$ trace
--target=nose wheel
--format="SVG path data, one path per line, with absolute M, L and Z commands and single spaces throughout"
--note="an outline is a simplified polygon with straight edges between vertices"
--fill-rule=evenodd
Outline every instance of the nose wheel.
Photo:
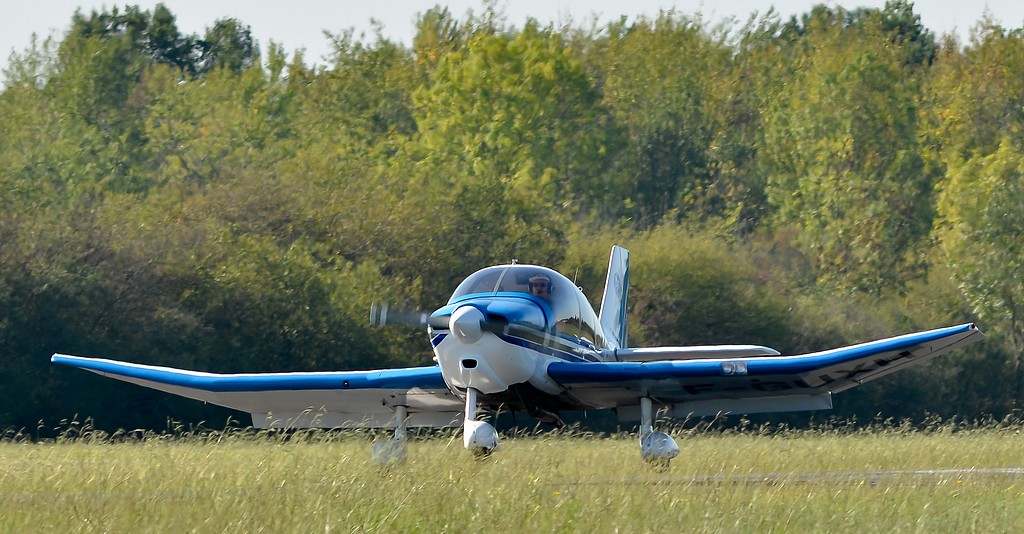
M 497 430 L 489 423 L 476 420 L 476 415 L 478 391 L 474 388 L 467 388 L 464 427 L 464 447 L 475 455 L 480 457 L 487 456 L 497 448 L 499 444 Z

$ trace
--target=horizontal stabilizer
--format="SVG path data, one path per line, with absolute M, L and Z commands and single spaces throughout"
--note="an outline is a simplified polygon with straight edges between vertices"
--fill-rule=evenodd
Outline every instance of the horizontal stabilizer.
M 752 345 L 714 345 L 710 346 L 662 347 L 619 349 L 615 352 L 616 360 L 626 362 L 645 362 L 671 360 L 705 359 L 712 358 L 735 358 L 765 356 L 776 356 L 781 354 L 777 351 L 767 347 Z

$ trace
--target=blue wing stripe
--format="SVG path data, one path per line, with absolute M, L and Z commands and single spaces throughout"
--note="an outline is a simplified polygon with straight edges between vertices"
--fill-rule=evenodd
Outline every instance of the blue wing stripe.
M 715 377 L 723 375 L 722 366 L 723 361 L 744 361 L 747 367 L 746 376 L 756 375 L 800 374 L 856 360 L 878 354 L 906 350 L 922 344 L 961 334 L 969 334 L 977 329 L 972 323 L 906 335 L 822 352 L 796 356 L 776 356 L 732 359 L 728 360 L 718 359 L 642 362 L 608 362 L 580 364 L 565 362 L 555 362 L 549 365 L 548 372 L 553 379 L 562 383 L 605 382 L 693 377 Z
M 127 377 L 212 392 L 243 392 L 297 390 L 364 389 L 447 389 L 438 366 L 365 371 L 241 374 L 216 374 L 137 364 L 101 359 L 54 354 L 50 360 L 54 363 L 76 367 L 99 373 Z

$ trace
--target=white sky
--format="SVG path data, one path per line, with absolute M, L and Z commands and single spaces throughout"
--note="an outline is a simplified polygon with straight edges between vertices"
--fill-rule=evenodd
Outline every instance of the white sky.
M 350 27 L 371 37 L 370 18 L 383 22 L 385 36 L 407 43 L 411 41 L 415 16 L 438 4 L 446 5 L 458 19 L 468 10 L 483 11 L 482 0 L 329 0 L 163 0 L 176 17 L 179 30 L 185 34 L 201 34 L 219 18 L 233 17 L 250 26 L 263 51 L 270 39 L 283 45 L 289 54 L 298 47 L 306 50 L 305 63 L 320 63 L 330 47 L 323 31 L 337 34 Z M 577 25 L 588 24 L 595 14 L 603 23 L 622 16 L 656 15 L 660 9 L 674 8 L 684 14 L 703 13 L 705 20 L 716 22 L 732 16 L 743 22 L 754 12 L 765 12 L 773 5 L 783 18 L 804 13 L 817 3 L 848 8 L 884 6 L 885 0 L 780 0 L 768 1 L 746 0 L 631 0 L 627 2 L 608 0 L 498 0 L 498 6 L 503 7 L 508 22 L 520 27 L 528 16 L 546 22 L 574 21 Z M 121 2 L 82 0 L 0 0 L 0 68 L 5 68 L 12 51 L 21 53 L 30 45 L 30 35 L 63 37 L 77 7 L 85 13 L 111 6 L 136 5 L 149 11 L 159 2 L 144 0 Z M 1004 26 L 1014 28 L 1024 26 L 1024 0 L 917 0 L 914 7 L 923 24 L 937 34 L 956 32 L 964 42 L 969 30 L 987 11 Z

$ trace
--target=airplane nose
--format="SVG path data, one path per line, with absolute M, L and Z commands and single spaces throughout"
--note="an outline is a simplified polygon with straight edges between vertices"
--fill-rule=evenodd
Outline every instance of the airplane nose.
M 451 316 L 449 324 L 450 330 L 461 343 L 471 344 L 480 340 L 483 334 L 482 323 L 484 316 L 476 307 L 470 306 L 462 306 L 454 311 Z

